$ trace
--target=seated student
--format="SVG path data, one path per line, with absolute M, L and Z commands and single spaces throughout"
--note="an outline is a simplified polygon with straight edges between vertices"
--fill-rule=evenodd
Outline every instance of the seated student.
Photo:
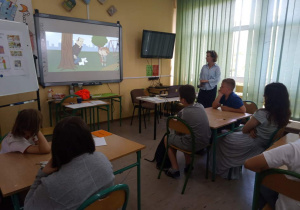
M 212 105 L 213 108 L 216 109 L 221 106 L 222 111 L 227 111 L 234 112 L 245 113 L 246 111 L 246 109 L 240 97 L 233 92 L 233 91 L 235 87 L 235 83 L 234 79 L 228 78 L 223 80 L 217 96 Z
M 37 110 L 33 109 L 23 109 L 18 115 L 15 121 L 12 131 L 8 133 L 6 137 L 2 141 L 0 154 L 5 153 L 11 152 L 32 153 L 38 153 L 42 154 L 50 152 L 50 147 L 47 141 L 44 136 L 41 132 L 40 129 L 42 122 L 42 117 L 41 113 Z
M 178 117 L 184 120 L 192 129 L 194 133 L 195 137 L 195 150 L 198 151 L 206 147 L 209 143 L 211 132 L 209 125 L 208 119 L 205 111 L 203 105 L 198 103 L 194 103 L 195 99 L 195 90 L 193 86 L 189 85 L 182 85 L 179 89 L 180 102 L 183 104 L 184 108 L 178 113 Z M 190 135 L 170 134 L 168 143 L 182 149 L 190 151 L 192 150 L 192 143 Z M 179 168 L 176 157 L 176 150 L 169 147 L 168 154 L 172 167 L 166 171 L 166 175 L 171 177 L 176 178 L 180 176 Z M 185 154 L 185 158 L 186 162 L 185 172 L 187 172 L 190 166 L 190 156 Z M 167 137 L 165 137 L 165 146 L 167 142 Z
M 275 131 L 279 128 L 281 128 L 287 125 L 291 114 L 289 96 L 287 89 L 282 83 L 271 83 L 266 86 L 264 90 L 265 108 L 259 109 L 255 112 L 249 121 L 245 125 L 241 131 L 232 133 L 219 140 L 216 149 L 216 174 L 220 174 L 223 178 L 227 178 L 230 168 L 233 168 L 231 179 L 238 179 L 240 166 L 244 164 L 247 159 L 259 154 L 264 151 L 270 142 L 270 138 Z
M 249 159 L 245 163 L 246 168 L 256 172 L 260 172 L 269 168 L 276 168 L 285 165 L 287 166 L 289 171 L 294 171 L 292 172 L 300 173 L 300 138 L 298 140 L 292 143 L 281 146 L 265 152 Z M 300 209 L 300 202 L 280 194 L 267 188 L 263 186 L 261 187 L 259 207 L 261 210 L 267 202 L 272 208 L 277 210 L 288 209 Z
M 92 195 L 113 185 L 114 181 L 114 177 L 111 163 L 104 154 L 95 151 L 95 143 L 88 127 L 84 121 L 78 117 L 69 117 L 60 121 L 56 126 L 54 130 L 52 144 L 52 157 L 44 168 L 41 168 L 38 172 L 36 178 L 27 195 L 25 201 L 24 210 L 28 209 L 32 210 L 39 209 L 76 209 L 88 198 Z

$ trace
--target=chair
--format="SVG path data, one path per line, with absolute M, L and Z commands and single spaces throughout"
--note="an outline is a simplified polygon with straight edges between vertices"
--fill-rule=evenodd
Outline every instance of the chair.
M 248 100 L 244 101 L 243 102 L 243 103 L 246 109 L 246 113 L 254 114 L 254 113 L 258 108 L 256 104 L 252 101 L 246 101 Z
M 1 149 L 1 144 L 3 140 L 7 135 L 6 133 L 5 135 L 1 137 L 0 135 L 0 151 Z
M 274 131 L 270 137 L 269 141 L 265 149 L 269 148 L 270 146 L 278 140 L 284 135 L 285 127 L 281 127 L 283 128 L 278 128 L 278 129 Z M 232 170 L 235 168 L 230 168 L 228 175 L 228 180 L 231 180 L 232 172 Z M 240 166 L 241 168 L 243 167 L 241 166 Z
M 135 98 L 138 98 L 136 97 L 146 96 L 144 89 L 134 89 L 133 91 L 132 89 L 130 93 L 133 106 L 134 107 L 131 120 L 131 126 L 132 124 L 134 115 L 136 107 L 137 108 L 139 108 L 139 100 Z M 142 107 L 141 107 L 144 117 L 144 124 L 146 129 L 146 125 L 145 116 L 144 110 L 154 110 L 155 108 L 155 104 L 147 102 L 142 101 Z
M 170 115 L 174 115 L 180 111 L 180 110 L 184 107 L 179 104 L 181 102 L 168 102 L 165 104 L 165 108 L 167 111 L 169 107 L 170 109 Z M 168 94 L 166 94 L 170 97 L 179 97 L 179 88 L 183 85 L 173 85 L 168 88 Z
M 90 210 L 118 210 L 116 209 L 122 208 L 122 210 L 126 210 L 127 204 L 128 203 L 129 191 L 128 185 L 124 184 L 119 184 L 114 186 L 113 186 L 99 192 L 95 194 L 90 197 L 82 204 L 80 206 L 77 210 L 81 210 L 85 209 Z
M 252 210 L 257 210 L 259 201 L 260 189 L 261 185 L 263 185 L 274 191 L 275 191 L 290 198 L 295 200 L 300 201 L 300 195 L 299 191 L 300 187 L 300 174 L 291 171 L 279 169 L 269 169 L 256 174 L 255 179 L 253 198 L 252 206 Z M 287 178 L 285 175 L 287 175 L 297 179 L 298 180 L 292 180 Z
M 161 165 L 160 171 L 158 177 L 159 180 L 163 169 L 164 164 L 167 156 L 169 146 L 170 147 L 171 147 L 186 154 L 191 155 L 191 161 L 189 169 L 185 179 L 184 185 L 182 190 L 181 194 L 184 194 L 185 189 L 190 175 L 193 167 L 195 152 L 195 137 L 193 131 L 189 125 L 183 120 L 177 117 L 173 116 L 169 116 L 167 120 L 167 142 L 170 134 L 170 130 L 174 130 L 176 132 L 189 135 L 191 136 L 192 146 L 192 151 L 186 151 L 174 146 L 175 145 L 170 145 L 167 143 L 167 146 L 166 151 L 164 155 L 163 161 Z
M 81 97 L 80 96 L 73 94 L 75 95 L 70 95 L 66 96 L 57 104 L 56 105 L 56 122 L 60 121 L 60 119 L 70 116 L 74 116 L 76 115 L 80 116 L 82 115 L 77 112 L 78 110 L 66 108 L 63 104 L 66 103 L 77 103 L 77 97 Z

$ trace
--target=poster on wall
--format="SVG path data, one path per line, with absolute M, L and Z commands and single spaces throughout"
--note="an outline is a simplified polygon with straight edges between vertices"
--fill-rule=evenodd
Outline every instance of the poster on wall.
M 27 66 L 26 62 L 27 62 L 24 58 L 24 50 L 25 44 L 22 36 L 19 32 L 15 31 L 0 30 L 0 73 L 1 77 L 25 75 L 27 73 L 25 68 L 24 70 L 24 66 Z
M 31 0 L 0 0 L 0 19 L 15 21 L 27 24 L 29 29 L 30 39 L 32 47 L 35 55 L 36 51 L 34 41 L 35 40 L 34 36 L 35 34 L 34 27 L 33 12 Z

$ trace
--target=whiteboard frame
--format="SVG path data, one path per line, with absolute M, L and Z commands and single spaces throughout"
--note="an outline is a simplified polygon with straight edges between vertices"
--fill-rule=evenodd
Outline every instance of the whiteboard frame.
M 40 85 L 44 87 L 50 86 L 71 85 L 81 84 L 86 85 L 100 85 L 103 83 L 118 83 L 122 81 L 123 79 L 123 70 L 122 37 L 122 27 L 119 22 L 115 23 L 102 22 L 98 21 L 82 19 L 78 18 L 73 18 L 61 16 L 47 14 L 39 13 L 36 9 L 36 13 L 34 15 L 37 46 L 38 53 L 39 73 L 40 74 L 39 81 Z M 98 80 L 94 80 L 94 78 L 91 78 L 91 80 L 81 81 L 81 80 L 61 82 L 46 82 L 44 79 L 44 72 L 43 61 L 44 63 L 43 57 L 45 57 L 45 54 L 43 54 L 43 48 L 42 50 L 43 43 L 41 42 L 42 38 L 40 26 L 39 18 L 46 18 L 59 20 L 66 21 L 66 25 L 69 21 L 73 22 L 77 22 L 79 24 L 85 24 L 85 23 L 98 25 L 118 27 L 119 29 L 119 68 L 120 72 L 119 75 L 119 79 Z

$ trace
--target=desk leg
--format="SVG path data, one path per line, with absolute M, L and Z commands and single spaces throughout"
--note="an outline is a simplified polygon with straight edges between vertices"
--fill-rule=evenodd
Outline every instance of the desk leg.
M 11 199 L 13 204 L 14 210 L 20 210 L 20 207 L 18 194 L 13 194 L 15 195 L 11 195 Z
M 137 206 L 138 204 L 138 210 L 142 209 L 141 208 L 141 182 L 140 184 L 141 180 L 141 176 L 140 167 L 141 169 L 140 165 L 141 151 L 137 151 L 137 190 L 138 202 Z
M 122 124 L 122 108 L 121 99 L 123 98 L 119 97 L 119 101 L 120 115 L 120 120 L 119 118 L 120 122 L 120 127 Z
M 99 110 L 97 106 L 97 124 L 98 130 L 100 130 L 100 126 L 99 115 Z
M 93 131 L 97 130 L 96 129 L 95 120 L 95 109 L 97 109 L 97 107 L 93 107 L 92 110 L 93 124 Z
M 139 123 L 139 133 L 141 133 L 141 100 L 139 100 L 139 107 L 138 111 Z
M 216 163 L 216 152 L 217 136 L 217 129 L 214 129 L 213 132 L 213 139 L 212 146 L 213 152 L 212 150 L 213 154 L 212 173 L 212 180 L 214 183 L 215 179 Z
M 107 121 L 108 131 L 110 131 L 110 115 L 109 117 L 110 110 L 109 105 L 105 106 L 107 107 Z
M 157 114 L 157 105 L 155 102 L 155 109 L 154 116 L 155 114 L 154 119 L 154 140 L 156 140 L 156 124 L 157 116 L 156 118 Z
M 113 105 L 114 101 L 112 97 L 111 100 L 111 118 L 113 122 Z
M 49 108 L 49 117 L 50 123 L 50 127 L 52 127 L 52 102 L 48 102 Z

